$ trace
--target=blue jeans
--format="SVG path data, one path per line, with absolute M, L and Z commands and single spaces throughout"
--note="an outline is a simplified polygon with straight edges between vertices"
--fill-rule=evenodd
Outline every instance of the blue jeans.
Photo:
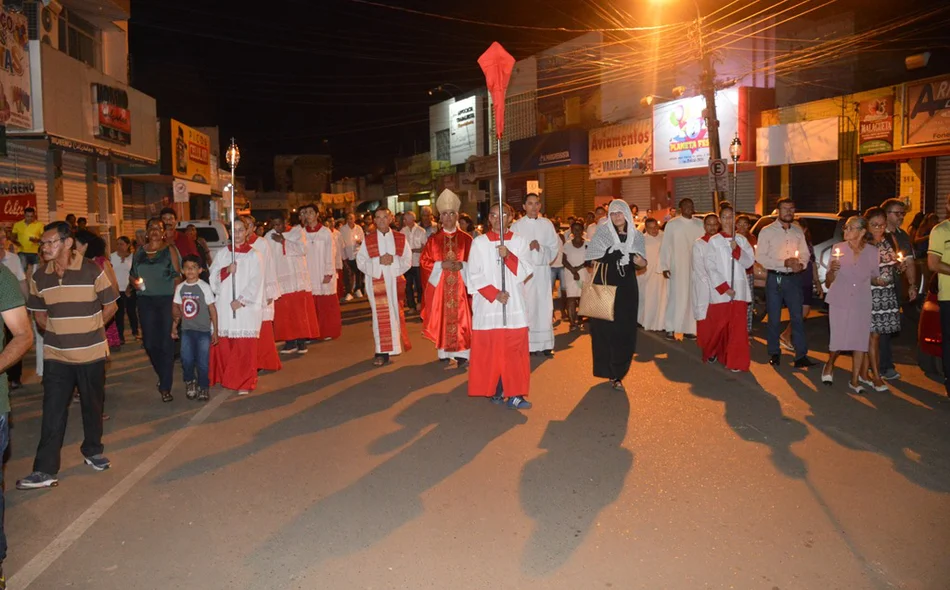
M 552 289 L 553 289 L 556 282 L 560 280 L 559 289 L 560 293 L 565 291 L 563 281 L 564 271 L 564 267 L 551 267 Z
M 7 553 L 7 541 L 4 529 L 4 517 L 5 507 L 2 489 L 3 478 L 2 469 L 0 469 L 0 565 L 5 558 Z M 4 456 L 9 440 L 9 429 L 8 414 L 4 413 L 0 415 L 0 457 Z
M 801 274 L 780 275 L 769 271 L 767 278 L 766 290 L 768 322 L 767 327 L 767 347 L 769 355 L 780 355 L 781 351 L 779 340 L 781 332 L 781 311 L 784 304 L 789 310 L 792 332 L 792 344 L 794 348 L 796 360 L 804 358 L 808 353 L 803 321 L 803 303 L 802 280 Z
M 197 368 L 198 388 L 205 389 L 209 388 L 209 368 L 211 337 L 210 332 L 191 330 L 182 330 L 180 335 L 181 341 L 181 360 L 183 372 L 183 380 L 187 382 L 196 381 L 195 373 Z

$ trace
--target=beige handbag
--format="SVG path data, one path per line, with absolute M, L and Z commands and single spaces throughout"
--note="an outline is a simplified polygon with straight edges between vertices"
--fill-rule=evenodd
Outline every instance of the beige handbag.
M 578 313 L 583 316 L 610 321 L 614 321 L 614 306 L 617 286 L 606 285 L 606 264 L 595 262 L 588 281 L 583 285 L 579 305 Z M 594 279 L 599 271 L 602 284 L 595 284 Z

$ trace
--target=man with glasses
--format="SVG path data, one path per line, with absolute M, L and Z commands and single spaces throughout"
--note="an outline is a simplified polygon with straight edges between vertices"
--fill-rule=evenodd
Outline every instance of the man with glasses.
M 893 286 L 897 291 L 897 298 L 902 308 L 917 298 L 917 282 L 913 243 L 907 233 L 901 227 L 906 214 L 906 207 L 902 200 L 895 198 L 884 200 L 881 206 L 886 215 L 886 232 L 894 237 L 898 246 L 901 260 L 899 270 L 906 278 L 906 284 L 901 281 L 894 281 Z M 879 342 L 879 353 L 881 377 L 887 380 L 895 380 L 901 377 L 894 364 L 892 352 L 892 334 L 881 334 Z
M 64 222 L 55 222 L 46 226 L 40 242 L 40 252 L 46 265 L 37 267 L 29 281 L 30 292 L 27 305 L 40 329 L 45 331 L 44 346 L 43 402 L 41 436 L 33 466 L 33 473 L 17 482 L 17 488 L 23 490 L 56 486 L 69 407 L 74 389 L 78 387 L 84 434 L 81 450 L 85 463 L 98 472 L 110 468 L 110 461 L 102 455 L 102 420 L 105 380 L 105 363 L 109 353 L 104 327 L 116 314 L 118 294 L 105 272 L 94 262 L 78 254 L 73 248 L 74 242 L 69 225 Z

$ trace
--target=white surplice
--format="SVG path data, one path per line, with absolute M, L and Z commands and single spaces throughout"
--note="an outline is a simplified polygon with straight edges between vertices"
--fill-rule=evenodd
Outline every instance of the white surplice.
M 314 231 L 303 228 L 306 246 L 306 257 L 311 284 L 312 293 L 319 296 L 336 295 L 336 272 L 335 259 L 336 249 L 334 236 L 326 226 L 318 226 L 320 230 Z M 324 283 L 324 276 L 331 276 L 329 283 Z
M 709 245 L 705 235 L 694 241 L 692 249 L 691 266 L 691 314 L 695 321 L 705 320 L 710 302 L 709 277 L 706 268 L 706 252 Z
M 367 276 L 367 294 L 372 312 L 374 337 L 377 355 L 382 353 L 397 355 L 402 352 L 402 342 L 401 335 L 403 330 L 401 308 L 398 296 L 397 278 L 407 272 L 412 265 L 412 253 L 408 243 L 404 246 L 402 255 L 397 254 L 393 229 L 385 233 L 377 232 L 379 257 L 370 257 L 365 240 L 357 252 L 356 258 L 357 268 Z M 380 343 L 380 328 L 375 295 L 370 284 L 371 279 L 383 279 L 385 283 L 389 312 L 389 316 L 392 350 L 382 350 Z M 380 258 L 387 254 L 393 255 L 393 262 L 389 266 L 380 264 Z
M 283 245 L 276 242 L 272 238 L 277 232 L 273 230 L 268 231 L 263 238 L 270 244 L 270 263 L 274 268 L 279 289 L 282 294 L 288 294 L 301 291 L 312 293 L 309 273 L 307 265 L 305 239 L 303 228 L 296 226 L 291 229 L 282 233 L 284 241 Z
M 660 250 L 660 260 L 659 271 L 670 271 L 667 306 L 665 317 L 664 327 L 667 332 L 696 335 L 696 321 L 692 313 L 691 294 L 691 262 L 694 242 L 704 235 L 703 222 L 698 218 L 675 217 L 666 224 Z
M 732 237 L 725 234 L 719 233 L 710 238 L 704 254 L 706 271 L 709 283 L 710 295 L 709 304 L 727 303 L 733 300 L 738 301 L 751 302 L 751 291 L 744 270 L 755 263 L 755 254 L 751 246 L 744 236 L 740 235 L 736 236 L 736 244 L 741 252 L 738 260 L 733 257 Z M 735 291 L 735 295 L 732 299 L 724 292 L 731 287 Z
M 648 233 L 644 233 L 646 256 L 648 263 L 646 268 L 638 272 L 639 305 L 638 310 L 638 322 L 645 330 L 652 331 L 665 330 L 665 317 L 668 295 L 668 281 L 659 269 L 660 251 L 664 232 L 660 231 L 655 238 Z
M 259 253 L 264 264 L 264 287 L 262 301 L 262 321 L 274 321 L 274 301 L 281 296 L 276 270 L 276 265 L 269 263 L 273 259 L 272 248 L 273 242 L 262 238 L 257 238 L 250 246 Z
M 528 244 L 521 236 L 513 235 L 505 240 L 505 246 L 518 262 L 515 273 L 507 266 L 502 266 L 497 250 L 500 243 L 497 235 L 493 232 L 474 238 L 469 255 L 469 293 L 473 295 L 473 313 L 472 324 L 473 330 L 489 330 L 514 329 L 528 327 L 527 303 L 521 283 L 533 274 L 533 268 L 528 261 Z M 502 291 L 502 276 L 504 272 L 505 280 L 504 289 L 509 295 L 509 301 L 504 305 L 497 300 L 489 301 L 479 290 L 488 287 Z
M 511 224 L 511 230 L 514 235 L 522 238 L 529 246 L 525 260 L 533 269 L 533 278 L 524 285 L 529 331 L 529 352 L 552 350 L 554 346 L 551 264 L 560 254 L 561 242 L 551 221 L 540 216 L 534 219 L 526 216 Z M 539 250 L 530 250 L 530 243 L 535 240 L 539 243 Z
M 255 249 L 249 248 L 247 252 L 241 252 L 241 246 L 235 254 L 236 272 L 222 280 L 220 272 L 231 264 L 231 246 L 218 250 L 209 269 L 211 287 L 216 297 L 216 306 L 218 310 L 218 335 L 227 338 L 259 338 L 263 312 L 262 305 L 264 294 L 264 260 Z M 231 309 L 232 295 L 232 282 L 235 282 L 236 299 L 245 306 L 238 309 L 235 316 Z

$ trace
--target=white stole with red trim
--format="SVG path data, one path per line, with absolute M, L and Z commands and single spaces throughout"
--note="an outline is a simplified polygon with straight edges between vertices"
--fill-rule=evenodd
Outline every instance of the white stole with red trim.
M 403 311 L 403 303 L 405 288 L 405 281 L 402 275 L 412 266 L 411 248 L 406 247 L 405 236 L 391 230 L 385 234 L 376 231 L 366 235 L 364 244 L 360 247 L 356 257 L 357 267 L 368 277 L 367 292 L 373 315 L 373 328 L 377 354 L 384 353 L 394 355 L 410 349 Z M 392 265 L 382 265 L 381 259 L 385 255 L 393 256 Z

